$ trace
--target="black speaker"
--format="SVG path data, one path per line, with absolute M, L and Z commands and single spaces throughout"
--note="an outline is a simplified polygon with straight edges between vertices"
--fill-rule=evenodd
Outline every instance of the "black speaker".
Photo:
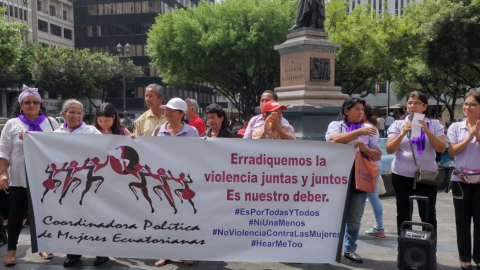
M 398 238 L 398 269 L 403 270 L 435 270 L 437 266 L 436 252 L 437 248 L 437 240 L 433 226 L 431 224 L 423 222 L 418 222 L 406 221 L 401 224 L 400 235 Z M 428 198 L 424 197 L 412 197 L 410 199 L 410 213 L 413 213 L 413 200 L 426 200 L 428 207 Z M 405 227 L 410 227 L 412 225 L 417 226 L 421 226 L 423 230 L 413 230 Z

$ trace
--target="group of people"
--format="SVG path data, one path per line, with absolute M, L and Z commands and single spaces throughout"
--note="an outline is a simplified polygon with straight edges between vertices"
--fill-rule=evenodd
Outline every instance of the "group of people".
M 18 239 L 28 207 L 28 200 L 23 147 L 23 135 L 30 131 L 92 134 L 121 135 L 134 137 L 141 136 L 195 137 L 212 138 L 236 138 L 235 134 L 229 128 L 229 120 L 224 110 L 217 104 L 211 104 L 205 109 L 209 130 L 198 114 L 198 103 L 192 99 L 171 98 L 164 106 L 164 87 L 154 84 L 146 87 L 145 102 L 149 110 L 135 120 L 133 134 L 121 124 L 116 110 L 109 102 L 98 106 L 93 126 L 86 125 L 83 121 L 83 104 L 75 99 L 66 100 L 61 108 L 65 124 L 59 125 L 54 118 L 45 117 L 37 89 L 24 86 L 12 110 L 13 117 L 6 123 L 0 138 L 0 189 L 8 191 L 10 206 L 8 221 L 8 242 L 4 230 L 0 225 L 0 245 L 8 243 L 7 253 L 4 259 L 4 266 L 15 265 Z M 439 121 L 428 117 L 427 97 L 421 92 L 411 92 L 407 98 L 407 113 L 405 117 L 385 125 L 388 138 L 386 149 L 388 153 L 396 155 L 392 163 L 392 181 L 395 192 L 397 209 L 397 234 L 402 223 L 409 220 L 409 197 L 415 195 L 429 197 L 429 204 L 419 201 L 419 211 L 422 221 L 431 223 L 437 233 L 436 206 L 437 186 L 414 182 L 416 168 L 432 171 L 436 171 L 435 152 L 445 152 L 446 138 L 443 127 Z M 471 260 L 480 265 L 480 214 L 475 205 L 480 199 L 480 188 L 478 184 L 467 183 L 460 172 L 480 170 L 475 163 L 480 157 L 480 93 L 473 92 L 466 95 L 463 109 L 465 120 L 451 125 L 448 130 L 449 154 L 455 158 L 456 173 L 451 179 L 456 222 L 458 247 L 462 269 L 471 269 Z M 326 132 L 326 141 L 334 143 L 349 144 L 361 151 L 363 156 L 375 162 L 381 160 L 382 152 L 378 142 L 381 123 L 373 115 L 373 108 L 361 98 L 351 97 L 345 101 L 342 107 L 343 120 L 331 122 Z M 372 194 L 357 189 L 353 164 L 350 173 L 350 183 L 348 195 L 344 245 L 344 256 L 353 262 L 362 263 L 362 259 L 356 252 L 358 235 L 366 201 L 370 201 L 374 210 L 375 222 L 371 230 L 365 231 L 366 235 L 384 238 L 385 234 L 383 226 L 383 209 L 378 196 L 378 185 Z M 278 97 L 274 91 L 266 90 L 261 97 L 261 114 L 251 118 L 243 135 L 243 139 L 276 139 L 295 140 L 295 130 L 282 115 L 287 107 L 278 103 Z M 427 114 L 424 120 L 419 121 L 421 128 L 421 136 L 411 138 L 412 122 L 408 116 L 416 113 Z M 80 261 L 81 255 L 68 254 L 63 266 L 73 266 Z M 474 247 L 472 256 L 470 225 L 472 215 L 474 222 Z M 101 265 L 108 261 L 108 257 L 96 257 L 93 265 Z M 154 266 L 161 266 L 167 264 L 168 259 L 158 259 Z M 54 255 L 40 251 L 41 258 L 51 259 Z M 184 260 L 185 265 L 192 265 L 194 261 Z

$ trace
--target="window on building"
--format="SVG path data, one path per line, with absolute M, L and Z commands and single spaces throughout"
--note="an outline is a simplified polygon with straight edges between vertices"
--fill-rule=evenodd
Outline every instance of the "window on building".
M 41 31 L 49 33 L 48 32 L 48 23 L 42 20 L 38 20 L 38 30 Z
M 383 5 L 382 1 L 384 0 L 379 0 L 379 6 L 378 4 L 379 8 L 379 13 L 382 13 L 383 8 L 382 10 L 382 3 Z
M 24 19 L 27 23 L 28 19 L 27 14 L 27 10 L 25 8 L 24 13 Z
M 64 38 L 67 39 L 72 40 L 72 30 L 64 28 Z
M 53 36 L 54 35 L 61 37 L 62 35 L 62 30 L 61 32 L 62 28 L 61 27 L 53 24 L 50 24 L 50 32 Z
M 104 6 L 103 4 L 99 4 L 98 3 L 97 8 L 98 15 L 104 15 Z
M 37 11 L 42 11 L 42 1 L 38 0 L 37 1 Z
M 68 12 L 65 10 L 63 10 L 63 20 L 67 20 L 68 18 Z
M 143 23 L 143 30 L 142 28 L 143 34 L 146 34 L 151 27 L 152 27 L 152 23 Z
M 118 3 L 114 4 L 116 5 L 115 11 L 117 12 L 114 14 L 123 14 L 122 5 L 122 3 Z
M 153 5 L 153 1 L 143 1 L 142 4 L 142 12 L 145 13 L 150 13 L 154 12 Z
M 140 23 L 136 23 L 135 28 L 135 34 L 143 34 L 143 24 Z
M 111 15 L 115 14 L 115 5 L 112 3 L 108 3 L 104 4 L 104 14 L 107 15 Z
M 97 25 L 93 26 L 87 26 L 87 36 L 90 37 L 95 37 L 102 36 L 101 33 L 101 27 Z
M 123 5 L 123 14 L 130 14 L 135 13 L 135 7 L 134 2 L 124 2 Z
M 145 77 L 149 77 L 150 75 L 150 66 L 144 66 L 144 75 Z
M 14 15 L 14 11 L 13 13 L 14 8 L 13 10 L 13 5 L 10 5 L 10 16 L 13 17 Z
M 5 4 L 5 9 L 6 7 L 5 14 L 6 15 L 8 15 L 8 6 L 9 5 Z M 2 2 L 2 4 L 3 4 L 3 3 Z
M 373 0 L 373 9 L 376 10 L 376 1 L 378 0 Z M 381 1 L 382 0 L 380 0 L 380 1 Z
M 139 56 L 144 56 L 143 45 L 144 44 L 139 44 L 141 45 L 134 45 L 136 48 L 136 55 Z
M 19 19 L 22 20 L 23 20 L 23 9 L 20 8 L 19 11 Z
M 142 2 L 134 2 L 135 8 L 135 13 L 142 13 Z
M 19 19 L 17 18 L 19 18 L 18 11 L 18 7 L 14 7 L 14 14 L 15 18 Z
M 48 49 L 49 45 L 50 44 L 42 43 L 43 42 L 40 43 L 42 47 L 47 47 Z
M 49 14 L 52 16 L 56 16 L 56 7 L 52 5 L 49 5 Z
M 89 5 L 87 5 L 87 15 L 91 16 L 96 15 L 97 15 L 97 5 L 93 4 Z

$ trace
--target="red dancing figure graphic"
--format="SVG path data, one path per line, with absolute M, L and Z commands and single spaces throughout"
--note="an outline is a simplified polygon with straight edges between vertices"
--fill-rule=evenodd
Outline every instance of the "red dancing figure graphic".
M 60 198 L 59 202 L 61 205 L 63 199 L 67 193 L 71 185 L 74 184 L 74 186 L 72 190 L 72 194 L 76 188 L 77 186 L 81 184 L 81 180 L 79 178 L 75 177 L 74 178 L 75 172 L 76 173 L 84 169 L 90 160 L 91 159 L 87 158 L 84 163 L 81 167 L 77 167 L 78 163 L 77 161 L 72 161 L 67 169 L 66 168 L 67 173 L 62 190 L 61 198 Z
M 189 188 L 189 183 L 193 183 L 193 181 L 190 177 L 190 175 L 189 175 L 186 177 L 190 180 L 183 179 L 182 182 L 184 183 L 185 187 L 182 189 L 178 189 L 174 190 L 174 192 L 180 199 L 182 204 L 183 202 L 182 197 L 184 200 L 188 200 L 189 202 L 192 206 L 194 210 L 194 214 L 196 214 L 197 210 L 196 209 L 193 201 L 191 200 L 194 198 L 195 194 L 195 192 Z
M 139 179 L 141 183 L 135 182 L 129 183 L 129 187 L 132 191 L 137 199 L 138 200 L 137 192 L 135 188 L 138 188 L 142 191 L 144 198 L 149 202 L 151 209 L 152 214 L 154 211 L 151 198 L 149 196 L 147 187 L 147 183 L 145 177 L 150 175 L 144 171 L 144 167 L 139 164 L 139 156 L 137 152 L 131 147 L 127 146 L 120 146 L 115 149 L 121 149 L 121 158 L 123 162 L 113 156 L 110 156 L 110 163 L 113 170 L 119 174 L 124 175 L 132 175 Z M 128 159 L 128 164 L 124 161 Z
M 46 171 L 44 172 L 49 174 L 49 175 L 48 179 L 43 182 L 43 186 L 45 187 L 45 192 L 43 193 L 43 197 L 41 198 L 41 202 L 43 203 L 45 196 L 50 190 L 54 189 L 55 194 L 57 190 L 60 185 L 61 185 L 61 181 L 53 178 L 59 173 L 66 170 L 66 166 L 68 165 L 68 162 L 65 162 L 62 168 L 58 169 L 56 165 L 52 163 L 51 165 L 47 165 Z
M 86 186 L 82 194 L 79 204 L 82 205 L 83 199 L 85 195 L 89 191 L 91 187 L 94 182 L 97 182 L 96 187 L 94 192 L 96 193 L 100 186 L 104 181 L 104 177 L 100 176 L 93 176 L 93 172 L 94 173 L 108 165 L 109 157 L 108 155 L 107 158 L 105 162 L 101 164 L 99 162 L 99 158 L 96 157 L 89 161 L 89 162 L 85 168 L 86 169 L 88 170 L 87 180 L 86 182 Z
M 160 191 L 162 191 L 167 199 L 171 207 L 174 208 L 174 214 L 178 213 L 177 212 L 177 207 L 176 209 L 174 199 L 169 185 L 168 184 L 168 177 L 165 172 L 166 171 L 162 168 L 158 169 L 156 174 L 153 173 L 148 165 L 144 165 L 149 175 L 153 178 L 158 180 L 162 183 L 161 184 L 153 187 L 153 191 L 157 194 L 161 201 L 163 200 Z

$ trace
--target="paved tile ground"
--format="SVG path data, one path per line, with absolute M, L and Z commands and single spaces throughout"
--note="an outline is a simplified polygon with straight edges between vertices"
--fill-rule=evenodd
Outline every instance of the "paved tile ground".
M 384 210 L 384 224 L 387 236 L 384 240 L 361 235 L 359 239 L 357 253 L 364 258 L 364 264 L 355 264 L 343 258 L 340 264 L 298 264 L 276 263 L 228 262 L 214 262 L 206 261 L 196 262 L 193 266 L 187 267 L 177 260 L 159 268 L 153 267 L 155 260 L 115 258 L 102 267 L 93 267 L 93 257 L 84 257 L 81 264 L 71 269 L 106 270 L 131 270 L 148 269 L 165 270 L 176 269 L 180 270 L 187 269 L 266 269 L 305 270 L 303 269 L 324 270 L 367 269 L 384 270 L 397 269 L 396 261 L 397 251 L 395 198 L 391 197 L 382 198 Z M 439 236 L 437 257 L 438 261 L 438 269 L 442 270 L 459 269 L 458 255 L 457 250 L 453 206 L 450 194 L 439 192 L 437 202 L 437 215 Z M 30 238 L 28 227 L 23 229 L 17 254 L 17 265 L 8 269 L 32 270 L 36 269 L 47 270 L 56 270 L 65 269 L 62 265 L 66 254 L 55 254 L 55 258 L 50 261 L 43 261 L 38 254 L 32 254 L 30 248 Z M 373 226 L 374 217 L 371 205 L 367 203 L 362 221 L 361 234 Z M 4 258 L 6 251 L 6 245 L 0 248 L 0 258 Z M 0 264 L 0 269 L 7 268 Z

